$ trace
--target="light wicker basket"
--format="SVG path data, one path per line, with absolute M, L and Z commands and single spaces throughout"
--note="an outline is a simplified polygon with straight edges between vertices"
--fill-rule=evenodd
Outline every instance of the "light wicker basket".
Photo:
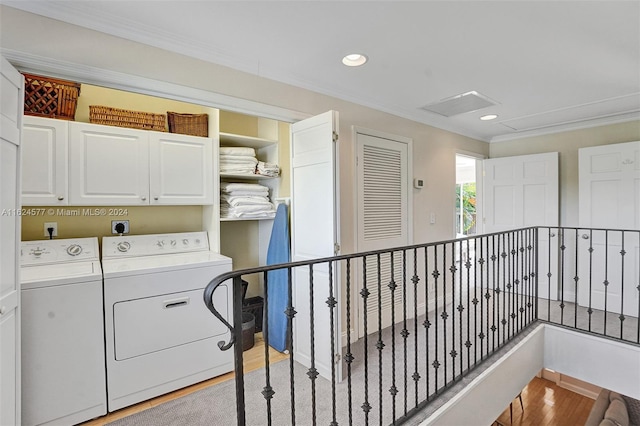
M 74 120 L 81 85 L 78 83 L 46 77 L 29 74 L 24 74 L 25 83 L 24 114 L 45 117 L 70 120 Z
M 90 115 L 90 122 L 96 124 L 100 124 L 138 129 L 161 131 L 166 131 L 166 118 L 164 114 L 159 114 L 121 109 L 95 105 L 89 105 Z
M 190 114 L 173 112 L 167 111 L 169 132 L 190 135 L 208 137 L 208 114 Z

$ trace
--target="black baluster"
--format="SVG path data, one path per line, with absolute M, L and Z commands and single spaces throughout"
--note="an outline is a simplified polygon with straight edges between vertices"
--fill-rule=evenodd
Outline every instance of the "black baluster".
M 439 274 L 438 269 L 437 244 L 434 247 L 434 266 L 435 268 L 433 272 L 434 282 L 434 303 L 435 343 L 434 361 L 433 361 L 432 365 L 435 371 L 434 378 L 434 386 L 435 390 L 434 394 L 437 395 L 438 391 L 438 370 L 440 366 L 438 359 L 438 353 L 439 321 L 437 320 L 438 308 L 438 282 Z
M 268 279 L 268 273 L 266 270 L 263 274 L 264 286 L 264 292 L 263 311 L 264 309 L 262 330 L 264 342 L 265 372 L 265 385 L 263 389 L 262 394 L 266 401 L 267 409 L 267 425 L 271 426 L 272 422 L 272 407 L 271 402 L 272 398 L 275 393 L 271 386 L 270 373 L 269 328 L 269 307 L 268 288 L 269 284 Z
M 315 355 L 315 317 L 314 282 L 313 265 L 309 265 L 309 302 L 310 310 L 309 308 L 310 330 L 310 367 L 308 370 L 307 375 L 311 382 L 312 412 L 312 420 L 314 426 L 316 424 L 317 414 L 316 387 L 316 380 L 319 374 L 316 368 Z
M 624 279 L 625 275 L 625 257 L 626 253 L 625 248 L 625 231 L 621 231 L 621 249 L 620 253 L 621 257 L 621 280 L 620 313 L 619 317 L 620 325 L 620 339 L 623 340 L 623 325 L 625 320 L 624 309 L 624 297 L 625 283 Z
M 561 252 L 560 259 L 560 291 L 561 293 L 560 298 L 561 302 L 560 306 L 561 310 L 561 315 L 560 324 L 564 325 L 564 310 L 565 306 L 564 301 L 564 288 L 565 264 L 565 248 L 566 250 L 565 241 L 565 234 L 566 230 L 562 230 L 560 236 L 561 240 L 561 244 L 560 248 Z
M 233 324 L 234 346 L 235 368 L 236 392 L 236 403 L 237 421 L 238 425 L 243 426 L 246 424 L 245 411 L 244 377 L 243 364 L 242 324 L 242 301 L 243 297 L 242 282 L 242 277 L 238 276 L 233 278 Z
M 588 307 L 587 311 L 588 315 L 588 330 L 591 331 L 592 329 L 592 318 L 593 310 L 592 306 L 593 284 L 593 254 L 594 250 L 593 245 L 593 231 L 591 228 L 589 231 L 589 284 L 588 303 Z
M 394 252 L 390 252 L 390 281 L 388 284 L 391 294 L 391 356 L 392 378 L 392 384 L 389 390 L 391 397 L 392 414 L 393 424 L 396 420 L 396 397 L 397 393 L 396 382 L 396 356 L 395 349 L 396 345 L 395 342 L 396 338 L 395 329 L 395 290 L 397 289 L 397 285 L 395 281 L 395 271 Z
M 354 357 L 351 351 L 351 296 L 351 260 L 349 257 L 346 261 L 346 314 L 347 344 L 345 357 L 345 361 L 347 365 L 347 376 L 348 398 L 348 409 L 349 425 L 353 424 L 352 401 L 352 362 L 354 361 Z
M 330 344 L 331 361 L 330 359 L 331 367 L 331 386 L 332 408 L 332 419 L 331 426 L 337 426 L 336 397 L 336 361 L 337 363 L 335 342 L 336 338 L 335 333 L 335 309 L 337 305 L 337 301 L 334 295 L 333 288 L 334 283 L 333 261 L 329 261 L 328 264 L 329 286 L 329 296 L 326 303 L 329 308 L 330 334 L 331 343 Z
M 293 324 L 293 319 L 295 316 L 296 312 L 293 306 L 292 293 L 292 272 L 290 267 L 288 270 L 288 305 L 285 311 L 287 318 L 287 337 L 290 354 L 289 360 L 290 374 L 290 393 L 291 415 L 291 420 L 293 425 L 296 425 L 295 414 L 295 384 L 294 363 Z M 313 292 L 313 289 L 309 290 Z
M 578 292 L 579 276 L 578 269 L 579 265 L 578 261 L 579 231 L 577 228 L 575 231 L 575 251 L 574 249 L 575 254 L 574 271 L 575 271 L 574 282 L 574 328 L 578 329 L 577 325 L 578 315 Z
M 364 401 L 361 407 L 365 416 L 365 425 L 369 425 L 369 413 L 372 407 L 369 402 L 368 395 L 368 388 L 369 390 L 368 381 L 369 376 L 368 367 L 369 369 L 368 360 L 368 309 L 367 304 L 370 293 L 367 287 L 367 275 L 366 256 L 362 257 L 363 278 L 363 287 L 360 293 L 363 300 L 363 321 L 364 335 L 363 340 L 364 348 L 363 352 L 364 368 Z
M 603 334 L 607 336 L 607 316 L 608 308 L 607 304 L 608 300 L 608 287 L 609 283 L 608 278 L 608 253 L 609 249 L 608 240 L 608 230 L 605 230 L 605 274 L 603 285 L 605 286 L 604 291 L 604 330 Z
M 379 357 L 378 387 L 379 417 L 380 425 L 382 426 L 383 412 L 382 397 L 383 393 L 382 386 L 382 372 L 383 358 L 382 353 L 384 346 L 382 338 L 382 290 L 381 263 L 380 254 L 377 254 L 377 270 L 378 278 L 377 276 L 378 290 L 378 339 L 377 346 Z
M 420 377 L 418 370 L 418 352 L 419 348 L 418 325 L 418 319 L 417 298 L 418 288 L 417 286 L 420 280 L 418 274 L 417 266 L 418 254 L 417 248 L 413 248 L 413 275 L 412 280 L 413 286 L 414 318 L 414 372 L 412 377 L 414 381 L 415 402 L 414 407 L 418 405 L 419 400 L 418 393 L 418 389 Z M 425 306 L 428 306 L 428 301 L 425 297 Z M 428 315 L 428 308 L 425 308 L 426 315 Z

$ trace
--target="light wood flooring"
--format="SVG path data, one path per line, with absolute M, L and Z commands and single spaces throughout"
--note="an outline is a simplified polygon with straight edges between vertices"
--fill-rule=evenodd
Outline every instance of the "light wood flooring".
M 556 385 L 556 383 L 546 379 L 535 377 L 523 390 L 521 395 L 525 411 L 521 409 L 520 402 L 517 398 L 512 402 L 513 414 L 513 419 L 511 423 L 509 405 L 496 421 L 503 425 L 536 426 L 569 426 L 584 425 L 594 404 L 594 400 Z
M 193 385 L 137 404 L 114 412 L 93 420 L 83 423 L 82 426 L 101 426 L 116 420 L 145 410 L 161 404 L 181 397 L 202 389 L 233 379 L 235 373 L 231 372 L 224 375 L 219 376 Z M 255 335 L 255 342 L 254 347 L 248 350 L 243 353 L 245 373 L 264 367 L 264 341 L 261 332 Z M 288 358 L 288 355 L 283 354 L 270 347 L 270 363 L 274 363 Z
M 513 402 L 513 423 L 510 420 L 508 405 L 497 420 L 501 425 L 536 426 L 572 426 L 584 424 L 593 405 L 594 400 L 561 387 L 549 380 L 536 377 L 522 390 L 522 397 L 524 408 L 524 413 L 517 398 Z M 235 376 L 232 372 L 227 374 L 193 385 L 117 411 L 87 422 L 82 426 L 101 426 L 116 420 L 136 413 L 231 379 Z M 255 346 L 244 353 L 244 371 L 248 372 L 264 367 L 264 343 L 261 332 L 255 335 Z M 289 357 L 270 348 L 270 361 L 274 363 Z

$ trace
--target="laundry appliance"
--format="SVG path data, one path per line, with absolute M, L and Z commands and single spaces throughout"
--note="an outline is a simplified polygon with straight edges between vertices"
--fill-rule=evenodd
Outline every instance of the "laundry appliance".
M 104 278 L 104 287 L 108 408 L 110 412 L 139 402 L 228 372 L 233 369 L 233 351 L 221 351 L 217 343 L 230 337 L 228 330 L 205 306 L 203 296 L 204 287 L 215 277 L 232 269 L 232 259 L 210 251 L 206 232 L 104 237 L 102 241 L 102 262 Z M 228 320 L 232 317 L 232 294 L 230 282 L 219 287 L 213 295 L 215 305 Z
M 22 425 L 63 424 L 77 424 L 107 413 L 106 394 L 104 329 L 103 318 L 102 272 L 99 260 L 99 247 L 97 238 L 68 239 L 21 242 L 21 317 Z

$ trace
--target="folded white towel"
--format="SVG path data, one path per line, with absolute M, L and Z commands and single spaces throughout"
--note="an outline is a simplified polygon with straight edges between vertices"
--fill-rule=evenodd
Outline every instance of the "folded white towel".
M 260 193 L 268 192 L 269 188 L 265 186 L 258 184 L 245 183 L 229 182 L 221 182 L 220 187 L 222 192 L 229 193 L 237 191 L 240 191 L 252 193 L 259 193 L 257 195 L 264 195 Z
M 238 196 L 222 195 L 221 198 L 222 202 L 227 204 L 233 207 L 240 206 L 250 205 L 273 206 L 266 196 Z
M 246 147 L 220 147 L 219 153 L 222 155 L 236 155 L 251 156 L 255 156 L 255 150 L 254 148 Z
M 280 175 L 280 169 L 278 165 L 272 163 L 268 163 L 260 161 L 257 164 L 257 168 L 256 170 L 257 174 L 273 177 L 276 177 Z
M 245 164 L 245 163 L 254 165 L 258 164 L 258 160 L 254 157 L 247 156 L 225 155 L 220 155 L 219 160 L 221 164 L 225 163 L 226 164 Z

